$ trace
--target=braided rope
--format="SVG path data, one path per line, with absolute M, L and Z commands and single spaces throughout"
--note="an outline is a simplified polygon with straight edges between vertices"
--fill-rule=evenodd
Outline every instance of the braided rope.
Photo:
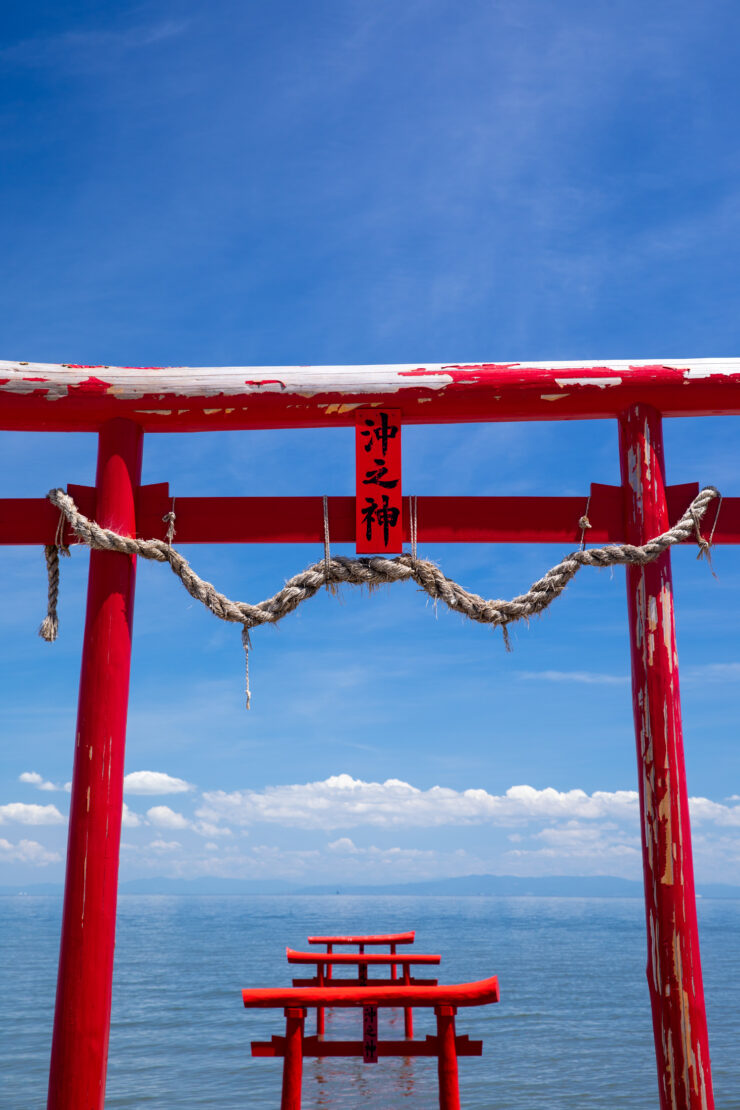
M 703 488 L 674 527 L 642 546 L 623 544 L 573 551 L 530 587 L 526 593 L 509 600 L 484 599 L 446 576 L 434 563 L 405 554 L 391 559 L 380 556 L 357 558 L 330 556 L 294 576 L 272 597 L 255 604 L 231 600 L 195 573 L 186 559 L 168 541 L 128 538 L 85 518 L 69 495 L 60 489 L 50 491 L 48 498 L 59 509 L 80 541 L 95 549 L 113 551 L 167 563 L 190 595 L 220 619 L 243 625 L 246 648 L 250 629 L 266 623 L 277 623 L 326 585 L 330 587 L 344 583 L 372 587 L 411 579 L 434 600 L 444 602 L 451 610 L 477 622 L 501 627 L 506 638 L 508 624 L 540 614 L 558 597 L 582 566 L 647 565 L 670 547 L 694 537 L 700 548 L 699 557 L 709 553 L 710 545 L 701 535 L 700 524 L 710 502 L 721 494 L 712 486 Z M 56 599 L 58 591 L 58 560 L 47 554 L 49 573 L 49 611 L 44 623 L 54 630 L 50 640 L 56 636 Z
M 60 555 L 66 556 L 70 555 L 69 549 L 61 543 L 44 546 L 44 554 L 47 568 L 48 586 L 47 614 L 39 628 L 39 635 L 48 642 L 55 642 L 58 632 L 58 616 L 57 611 L 60 577 L 60 570 L 59 561 Z

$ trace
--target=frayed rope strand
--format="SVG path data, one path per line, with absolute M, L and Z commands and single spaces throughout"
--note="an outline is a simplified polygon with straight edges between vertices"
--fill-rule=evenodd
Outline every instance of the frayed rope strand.
M 95 549 L 120 552 L 168 564 L 189 594 L 220 619 L 242 625 L 245 651 L 249 648 L 248 632 L 259 625 L 277 623 L 326 585 L 333 587 L 345 584 L 373 587 L 412 579 L 432 600 L 444 602 L 450 609 L 476 622 L 501 627 L 508 648 L 508 624 L 540 614 L 560 595 L 582 566 L 648 565 L 672 546 L 694 538 L 702 551 L 707 551 L 710 543 L 701 536 L 700 523 L 711 501 L 721 496 L 712 486 L 703 488 L 674 527 L 643 545 L 617 544 L 571 552 L 523 594 L 510 600 L 486 599 L 464 589 L 430 561 L 406 554 L 391 559 L 380 556 L 357 558 L 334 556 L 325 548 L 324 558 L 293 577 L 272 597 L 255 604 L 231 600 L 195 573 L 186 559 L 167 541 L 129 538 L 102 527 L 81 514 L 70 495 L 59 489 L 50 491 L 48 498 L 64 515 L 80 541 Z M 49 579 L 49 610 L 46 620 L 54 626 L 58 588 L 58 557 L 47 556 Z M 247 681 L 247 701 L 251 700 Z
M 47 614 L 39 628 L 38 633 L 46 642 L 53 642 L 57 639 L 58 631 L 58 615 L 57 611 L 60 576 L 59 559 L 61 555 L 69 557 L 70 553 L 68 548 L 61 544 L 45 545 L 44 552 L 47 568 L 48 590 Z

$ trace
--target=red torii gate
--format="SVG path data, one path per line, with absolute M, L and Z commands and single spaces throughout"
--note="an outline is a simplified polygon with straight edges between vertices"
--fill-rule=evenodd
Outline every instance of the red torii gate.
M 497 977 L 472 983 L 426 986 L 341 986 L 243 989 L 242 996 L 245 1008 L 282 1008 L 286 1019 L 285 1036 L 273 1036 L 270 1042 L 251 1042 L 252 1056 L 284 1058 L 281 1110 L 301 1110 L 302 1061 L 304 1057 L 361 1057 L 367 1063 L 377 1063 L 379 1057 L 437 1057 L 440 1110 L 460 1110 L 458 1075 L 458 1056 L 481 1056 L 483 1042 L 456 1035 L 455 1018 L 458 1007 L 495 1004 L 499 997 Z M 316 1006 L 318 1000 L 326 1000 L 333 1007 L 363 1008 L 363 1041 L 326 1041 L 320 1035 L 304 1037 L 304 1026 L 307 1009 Z M 437 1029 L 436 1036 L 428 1036 L 422 1041 L 406 1040 L 378 1040 L 378 1008 L 396 1005 L 434 1007 Z
M 354 425 L 358 412 L 394 410 L 401 424 L 617 418 L 620 427 L 621 487 L 592 486 L 589 541 L 624 540 L 637 545 L 665 531 L 697 487 L 666 487 L 661 417 L 740 413 L 740 360 L 671 360 L 664 362 L 559 363 L 257 368 L 121 368 L 0 362 L 0 430 L 97 432 L 99 447 L 95 489 L 68 487 L 83 512 L 125 536 L 165 537 L 161 517 L 172 507 L 167 485 L 140 486 L 143 433 Z M 49 1110 L 98 1110 L 104 1102 L 109 1027 L 135 572 L 134 557 L 94 550 L 91 554 L 71 797 L 67 868 L 48 1102 Z M 626 568 L 648 940 L 648 981 L 652 1007 L 661 1110 L 712 1110 L 713 1100 L 699 950 L 681 724 L 670 557 L 667 552 L 649 566 Z M 425 542 L 577 542 L 585 498 L 429 498 L 417 499 L 418 539 Z M 323 498 L 182 498 L 177 494 L 178 542 L 321 542 L 325 535 Z M 0 543 L 53 545 L 57 541 L 58 512 L 45 499 L 0 501 Z M 332 538 L 340 542 L 358 538 L 355 498 L 327 498 Z M 740 543 L 740 498 L 725 498 L 713 542 Z M 408 539 L 411 514 L 405 500 L 399 522 L 403 539 Z
M 307 940 L 309 945 L 324 945 L 327 953 L 332 954 L 335 945 L 357 947 L 360 953 L 365 952 L 365 947 L 388 946 L 390 953 L 395 954 L 399 944 L 413 944 L 416 930 L 399 933 L 351 935 L 331 935 L 309 936 Z M 413 1026 L 412 1011 L 406 1007 L 405 1014 L 405 1032 L 407 1037 L 412 1035 Z M 325 1025 L 323 1007 L 317 1007 L 317 1034 L 323 1034 Z M 326 983 L 330 983 L 332 978 L 332 968 L 330 963 L 325 970 Z M 390 972 L 391 981 L 396 979 L 396 965 L 391 963 Z M 365 975 L 368 968 L 365 964 Z

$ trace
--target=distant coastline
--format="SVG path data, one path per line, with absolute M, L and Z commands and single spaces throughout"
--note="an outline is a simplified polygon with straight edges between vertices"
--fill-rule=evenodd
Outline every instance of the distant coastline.
M 643 882 L 610 876 L 556 876 L 530 877 L 484 874 L 395 884 L 365 885 L 343 883 L 308 885 L 281 880 L 245 880 L 210 877 L 189 879 L 158 877 L 135 879 L 122 882 L 119 889 L 120 895 L 271 895 L 432 896 L 564 897 L 643 898 Z M 60 883 L 19 884 L 0 886 L 0 896 L 39 895 L 62 895 L 64 886 Z M 697 896 L 707 898 L 740 899 L 740 886 L 717 883 L 697 883 Z

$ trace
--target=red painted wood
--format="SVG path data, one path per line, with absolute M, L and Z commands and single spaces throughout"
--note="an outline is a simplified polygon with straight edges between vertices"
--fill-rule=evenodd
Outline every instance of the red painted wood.
M 413 943 L 415 938 L 415 930 L 410 932 L 382 934 L 330 936 L 310 936 L 306 939 L 309 944 L 373 945 L 381 945 Z
M 325 1031 L 325 1011 L 324 1007 L 318 1007 L 316 1013 L 317 1018 L 316 1027 L 316 1031 L 318 1035 L 323 1035 Z M 317 975 L 315 978 L 315 985 L 322 989 L 326 984 L 325 980 L 324 965 L 319 965 L 317 969 Z M 297 985 L 294 979 L 293 986 Z M 314 985 L 312 982 L 310 985 Z
M 315 1036 L 304 1036 L 303 1043 L 303 1058 L 361 1057 L 363 1053 L 363 1041 L 322 1040 Z M 379 1041 L 377 1047 L 378 1057 L 434 1057 L 438 1055 L 437 1036 L 427 1035 L 424 1040 L 411 1041 L 405 1040 Z M 285 1037 L 273 1036 L 270 1042 L 251 1042 L 251 1056 L 257 1058 L 281 1058 L 284 1054 Z M 471 1041 L 467 1035 L 456 1035 L 456 1056 L 473 1057 L 482 1055 L 482 1041 Z
M 370 1004 L 363 1007 L 363 1061 L 366 1063 L 377 1063 L 378 1059 L 378 1006 Z
M 574 548 L 582 536 L 577 522 L 585 510 L 588 494 L 577 497 L 419 497 L 417 507 L 419 543 L 559 543 Z M 175 501 L 177 520 L 175 543 L 323 543 L 322 497 L 260 498 L 178 497 Z M 50 544 L 55 542 L 59 514 L 45 498 L 31 499 L 0 499 L 0 545 Z M 586 535 L 588 545 L 625 541 L 621 488 L 594 484 L 588 515 L 593 527 Z M 165 539 L 167 525 L 161 519 L 174 503 L 165 483 L 142 488 L 137 504 L 137 534 L 142 538 Z M 332 543 L 354 543 L 354 497 L 329 497 L 330 534 Z M 713 542 L 720 544 L 740 543 L 740 498 L 724 497 Z M 670 522 L 677 521 L 698 491 L 696 482 L 667 488 Z M 85 515 L 95 518 L 94 489 L 70 484 L 69 491 Z M 403 542 L 409 542 L 408 498 L 403 499 Z M 718 509 L 710 507 L 703 529 L 708 537 Z M 66 544 L 76 540 L 68 526 L 63 533 Z
M 436 1008 L 438 1054 L 439 1099 L 440 1110 L 460 1110 L 460 1103 L 455 1028 L 455 1006 L 440 1006 Z
M 330 982 L 342 986 L 386 986 L 394 983 L 400 984 L 403 980 L 388 978 L 374 978 L 368 977 L 365 981 L 361 981 L 359 977 L 343 976 L 330 980 L 325 973 L 322 986 L 327 986 Z M 318 976 L 291 979 L 292 985 L 296 987 L 317 987 L 322 985 Z M 434 978 L 409 976 L 409 985 L 431 986 L 437 985 L 438 980 Z
M 696 911 L 688 800 L 684 760 L 670 556 L 669 552 L 645 568 L 627 567 L 627 582 L 634 713 L 637 747 L 648 946 L 647 976 L 652 1009 L 661 1110 L 713 1110 L 713 1096 Z M 669 521 L 665 492 L 665 471 L 660 413 L 642 404 L 625 413 L 619 428 L 623 480 L 626 491 L 626 533 L 628 541 L 638 545 L 667 528 Z
M 355 509 L 356 551 L 360 554 L 383 554 L 400 553 L 404 541 L 401 454 L 401 413 L 394 409 L 359 409 L 356 414 L 356 488 Z
M 439 964 L 441 960 L 441 955 L 423 954 L 359 953 L 328 953 L 302 952 L 286 948 L 286 956 L 289 963 L 305 964 L 338 965 L 395 965 L 405 966 L 421 964 Z
M 303 1036 L 306 1011 L 301 1008 L 290 1007 L 285 1009 L 286 1027 L 284 1042 L 284 1056 L 281 1103 L 281 1110 L 301 1110 L 301 1097 L 303 1050 Z
M 491 1004 L 499 1001 L 498 979 L 494 976 L 489 979 L 468 983 L 450 985 L 405 987 L 394 985 L 383 987 L 342 987 L 334 986 L 322 988 L 251 988 L 241 991 L 245 1008 L 282 1008 L 292 1006 L 311 1008 L 320 1005 L 331 1007 L 360 1007 L 370 1003 L 385 1006 L 404 1006 L 423 1007 L 439 1005 L 471 1006 Z
M 409 1040 L 413 1040 L 414 1033 L 413 1028 L 413 1010 L 409 1007 L 404 1007 L 404 1025 L 405 1037 Z M 408 964 L 403 967 L 403 978 L 402 980 L 404 988 L 410 986 L 411 981 Z M 395 974 L 395 967 L 392 967 L 392 973 Z
M 649 404 L 668 416 L 740 413 L 740 374 L 736 360 L 692 363 L 687 360 L 667 363 L 555 364 L 528 365 L 520 363 L 455 364 L 411 367 L 334 368 L 304 368 L 288 382 L 285 368 L 243 368 L 221 391 L 217 384 L 224 368 L 186 374 L 159 368 L 146 375 L 144 388 L 129 389 L 120 368 L 104 367 L 74 368 L 70 374 L 59 367 L 29 367 L 26 374 L 0 372 L 0 428 L 9 430 L 94 431 L 111 418 L 129 417 L 147 431 L 216 431 L 225 429 L 353 426 L 357 407 L 394 407 L 401 410 L 404 423 L 476 423 L 489 421 L 591 419 L 614 417 L 637 403 Z
M 48 1110 L 102 1110 L 104 1103 L 111 1001 L 125 744 L 136 560 L 123 554 L 96 551 L 91 553 L 71 796 L 66 879 L 48 1097 Z M 100 430 L 96 484 L 99 523 L 130 536 L 134 531 L 134 494 L 140 478 L 142 443 L 141 428 L 123 420 L 114 420 Z

